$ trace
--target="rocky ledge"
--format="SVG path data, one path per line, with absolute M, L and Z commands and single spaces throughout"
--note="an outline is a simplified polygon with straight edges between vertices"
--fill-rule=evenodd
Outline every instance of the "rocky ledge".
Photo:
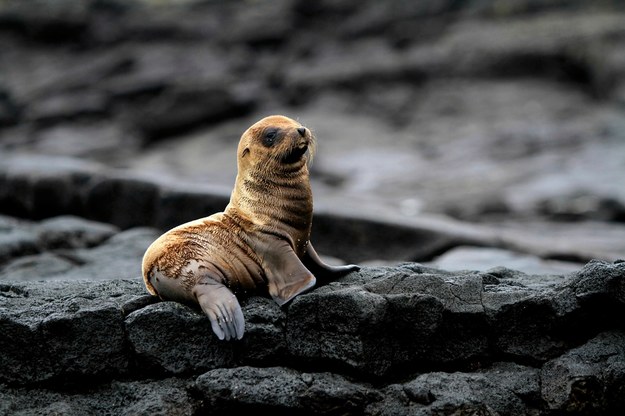
M 410 262 L 393 267 L 368 267 L 302 295 L 282 309 L 265 297 L 255 296 L 242 300 L 247 332 L 241 341 L 221 342 L 212 333 L 208 320 L 197 310 L 174 302 L 161 302 L 147 294 L 140 279 L 20 282 L 7 280 L 0 282 L 0 414 L 180 414 L 227 414 L 248 409 L 270 411 L 279 414 L 364 414 L 368 415 L 427 414 L 604 414 L 625 411 L 625 266 L 623 262 L 592 261 L 570 275 L 535 276 L 500 267 L 483 272 L 450 272 Z

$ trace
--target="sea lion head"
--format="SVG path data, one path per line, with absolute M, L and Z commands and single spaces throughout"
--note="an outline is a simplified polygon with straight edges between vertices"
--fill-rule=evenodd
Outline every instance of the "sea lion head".
M 271 166 L 274 170 L 283 167 L 291 169 L 296 165 L 304 165 L 313 158 L 315 147 L 315 139 L 310 130 L 291 118 L 280 115 L 273 115 L 264 118 L 255 123 L 244 132 L 240 140 L 237 153 L 238 157 L 239 169 L 251 166 Z

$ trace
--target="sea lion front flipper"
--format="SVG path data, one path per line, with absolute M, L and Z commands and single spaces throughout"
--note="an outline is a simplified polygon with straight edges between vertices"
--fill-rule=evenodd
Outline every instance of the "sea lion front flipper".
M 213 331 L 220 340 L 241 339 L 244 333 L 245 323 L 242 311 L 239 303 L 235 295 L 224 285 L 210 278 L 202 278 L 193 288 L 193 292 L 201 308 L 210 320 Z
M 313 287 L 316 282 L 315 276 L 308 270 L 297 256 L 290 245 L 285 240 L 277 240 L 268 247 L 264 260 L 264 270 L 268 281 L 269 293 L 276 303 L 281 306 L 287 303 L 298 295 Z
M 339 278 L 351 272 L 360 270 L 360 266 L 352 264 L 351 265 L 333 266 L 327 264 L 322 261 L 310 241 L 309 241 L 304 255 L 302 259 L 306 267 L 314 273 L 317 277 L 328 279 Z

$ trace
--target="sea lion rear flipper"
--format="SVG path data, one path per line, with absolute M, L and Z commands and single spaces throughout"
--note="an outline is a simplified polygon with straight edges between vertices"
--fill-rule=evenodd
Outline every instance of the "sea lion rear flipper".
M 316 252 L 311 242 L 309 241 L 304 255 L 302 260 L 306 267 L 310 270 L 317 276 L 321 278 L 328 279 L 339 278 L 351 272 L 360 270 L 360 266 L 352 264 L 351 265 L 333 266 L 327 264 L 322 261 Z
M 313 287 L 316 282 L 315 276 L 304 265 L 287 242 L 282 240 L 277 240 L 267 251 L 264 261 L 264 270 L 268 281 L 269 293 L 277 304 L 281 306 L 287 303 L 298 295 Z
M 209 318 L 214 332 L 220 340 L 240 339 L 243 337 L 245 325 L 243 314 L 239 303 L 235 295 L 224 285 L 210 278 L 203 278 L 193 287 L 193 292 L 201 308 Z

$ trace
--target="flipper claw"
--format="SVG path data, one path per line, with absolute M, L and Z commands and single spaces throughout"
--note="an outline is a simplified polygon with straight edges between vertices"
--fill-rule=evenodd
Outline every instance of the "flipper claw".
M 220 340 L 240 339 L 244 336 L 245 323 L 242 311 L 239 303 L 235 295 L 224 285 L 212 279 L 204 279 L 195 286 L 193 290 L 199 304 L 201 308 L 208 317 L 211 323 L 212 330 Z

